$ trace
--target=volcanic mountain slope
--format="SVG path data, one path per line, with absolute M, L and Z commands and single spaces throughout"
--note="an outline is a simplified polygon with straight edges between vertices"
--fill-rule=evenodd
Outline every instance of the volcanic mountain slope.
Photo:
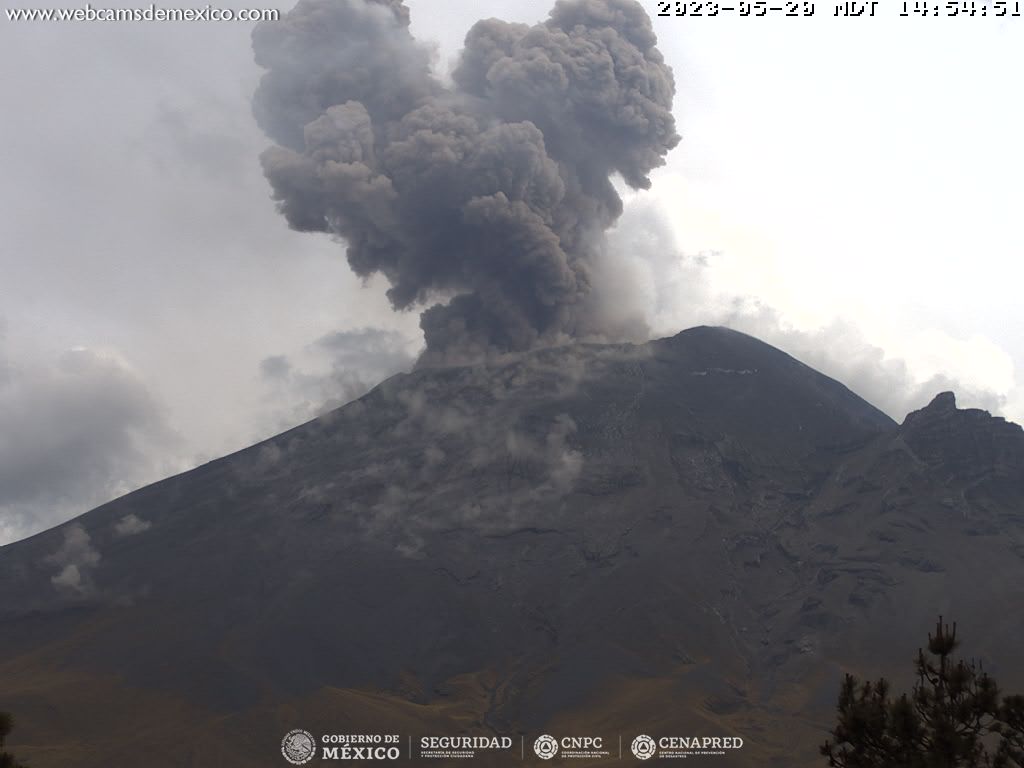
M 280 737 L 297 725 L 317 733 L 485 734 L 740 735 L 747 744 L 726 765 L 811 765 L 831 715 L 842 670 L 891 674 L 905 684 L 913 655 L 938 613 L 958 619 L 971 651 L 1009 688 L 1024 689 L 1017 639 L 1024 633 L 1024 440 L 1021 428 L 980 411 L 959 410 L 948 392 L 899 426 L 845 387 L 751 337 L 721 328 L 698 328 L 647 345 L 579 345 L 539 351 L 502 365 L 422 370 L 390 379 L 360 400 L 256 446 L 135 492 L 53 530 L 0 549 L 0 707 L 20 715 L 15 752 L 45 766 L 281 766 Z

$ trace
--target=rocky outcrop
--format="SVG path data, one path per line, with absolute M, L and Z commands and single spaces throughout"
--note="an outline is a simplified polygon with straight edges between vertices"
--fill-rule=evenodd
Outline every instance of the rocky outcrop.
M 913 453 L 927 465 L 941 481 L 976 505 L 991 506 L 994 499 L 1008 505 L 1018 494 L 1024 494 L 1024 430 L 1018 425 L 979 409 L 957 409 L 954 392 L 943 392 L 936 396 L 929 405 L 908 415 L 899 432 Z

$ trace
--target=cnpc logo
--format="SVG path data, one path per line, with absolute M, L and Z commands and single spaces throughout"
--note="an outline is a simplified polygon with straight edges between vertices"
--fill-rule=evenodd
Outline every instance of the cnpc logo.
M 588 737 L 568 736 L 557 739 L 550 735 L 546 734 L 537 738 L 534 744 L 534 750 L 538 757 L 545 760 L 550 760 L 560 753 L 567 757 L 579 757 L 592 756 L 603 749 L 603 737 Z

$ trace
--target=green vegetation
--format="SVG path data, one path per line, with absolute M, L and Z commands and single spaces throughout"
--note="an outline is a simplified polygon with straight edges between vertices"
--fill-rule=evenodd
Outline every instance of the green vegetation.
M 832 732 L 833 739 L 822 744 L 821 751 L 832 768 L 1024 768 L 1024 695 L 1003 696 L 994 680 L 975 661 L 953 660 L 952 653 L 958 646 L 955 622 L 951 630 L 940 618 L 934 635 L 929 634 L 927 652 L 919 650 L 916 665 L 918 679 L 911 693 L 893 697 L 887 680 L 859 683 L 851 674 L 846 676 L 841 688 L 838 706 L 838 722 Z

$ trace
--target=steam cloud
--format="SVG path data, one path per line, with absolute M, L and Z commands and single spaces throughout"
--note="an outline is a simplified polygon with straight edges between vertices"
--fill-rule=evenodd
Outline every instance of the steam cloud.
M 58 573 L 51 577 L 51 582 L 56 589 L 80 596 L 87 596 L 95 592 L 91 573 L 102 558 L 92 545 L 91 538 L 81 525 L 75 524 L 65 530 L 63 543 L 59 550 L 46 559 L 59 568 Z
M 294 230 L 332 233 L 345 239 L 350 267 L 362 277 L 381 272 L 391 284 L 387 295 L 395 310 L 431 304 L 420 319 L 427 343 L 424 363 L 456 362 L 577 337 L 611 338 L 624 332 L 601 307 L 593 287 L 595 266 L 606 254 L 605 232 L 622 213 L 622 202 L 610 180 L 616 173 L 632 188 L 648 188 L 648 174 L 679 141 L 671 111 L 674 89 L 672 72 L 662 59 L 648 15 L 636 0 L 558 0 L 545 23 L 530 26 L 491 19 L 479 22 L 469 32 L 450 87 L 441 84 L 430 72 L 430 52 L 409 34 L 409 12 L 400 0 L 303 0 L 280 21 L 259 24 L 252 33 L 256 63 L 267 69 L 253 100 L 256 120 L 277 145 L 264 152 L 262 163 L 280 209 Z

